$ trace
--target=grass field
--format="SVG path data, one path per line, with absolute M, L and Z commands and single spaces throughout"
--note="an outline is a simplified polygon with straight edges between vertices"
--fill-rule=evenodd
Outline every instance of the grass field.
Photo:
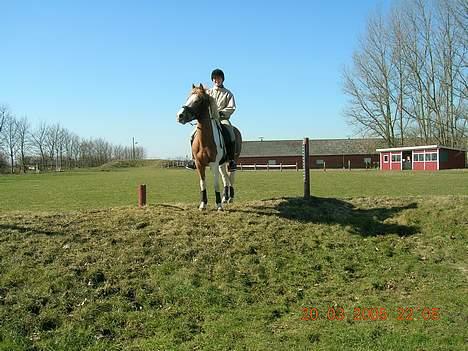
M 238 172 L 238 201 L 226 211 L 200 213 L 196 208 L 198 200 L 197 180 L 193 172 L 143 167 L 117 170 L 0 177 L 0 350 L 370 350 L 463 350 L 467 341 L 467 296 L 468 172 L 386 173 L 371 171 L 341 172 L 312 172 L 313 198 L 309 201 L 301 200 L 302 172 Z M 145 209 L 136 209 L 136 185 L 148 183 L 150 205 Z
M 196 203 L 199 199 L 198 177 L 195 172 L 182 169 L 163 169 L 159 167 L 139 167 L 137 168 L 122 168 L 62 173 L 32 174 L 17 176 L 0 176 L 0 211 L 30 210 L 34 211 L 55 210 L 68 210 L 130 206 L 135 205 L 137 198 L 136 191 L 138 184 L 147 184 L 149 204 L 166 203 Z M 316 171 L 311 173 L 312 195 L 343 198 L 361 196 L 468 195 L 468 171 L 422 172 L 383 172 L 373 171 Z M 237 195 L 239 201 L 251 201 L 281 197 L 294 197 L 301 196 L 303 189 L 303 173 L 294 171 L 277 172 L 257 172 L 246 171 L 237 173 Z M 213 206 L 214 198 L 211 176 L 208 180 L 209 201 Z

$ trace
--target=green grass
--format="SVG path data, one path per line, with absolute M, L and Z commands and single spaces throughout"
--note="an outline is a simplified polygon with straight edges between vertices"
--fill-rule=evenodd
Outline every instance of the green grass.
M 300 199 L 302 174 L 294 172 L 274 173 L 238 173 L 238 201 L 225 212 L 199 212 L 196 208 L 198 197 L 197 180 L 193 172 L 144 167 L 103 172 L 90 171 L 71 173 L 0 177 L 0 350 L 360 350 L 462 350 L 467 340 L 467 245 L 468 203 L 466 173 L 462 171 L 432 173 L 312 172 L 313 197 L 309 202 Z M 145 209 L 135 209 L 136 187 L 140 182 L 148 184 L 150 205 Z M 356 308 L 366 311 L 370 308 L 385 309 L 387 317 L 376 320 L 354 320 Z M 319 320 L 302 320 L 304 309 L 314 307 L 321 313 Z M 398 307 L 413 308 L 412 320 L 398 320 Z M 329 320 L 326 315 L 330 307 L 346 314 L 343 320 Z M 438 308 L 439 318 L 425 320 L 433 308 Z M 409 318 L 408 309 L 401 317 Z
M 199 198 L 198 178 L 195 172 L 177 169 L 165 169 L 154 166 L 150 167 L 114 169 L 110 171 L 86 171 L 62 173 L 32 174 L 17 176 L 0 176 L 0 211 L 30 210 L 34 211 L 53 210 L 68 210 L 130 206 L 137 202 L 137 184 L 147 184 L 148 200 L 149 204 L 164 203 L 197 203 Z M 468 195 L 468 171 L 424 172 L 382 172 L 374 171 L 320 171 L 311 173 L 312 194 L 318 196 L 336 197 L 341 198 L 360 196 L 452 195 Z M 244 171 L 237 174 L 236 186 L 237 190 L 236 195 L 239 201 L 249 201 L 272 198 L 301 196 L 303 191 L 302 172 L 291 171 L 283 172 L 256 172 Z M 210 203 L 213 204 L 214 198 L 211 175 L 208 179 L 208 194 Z

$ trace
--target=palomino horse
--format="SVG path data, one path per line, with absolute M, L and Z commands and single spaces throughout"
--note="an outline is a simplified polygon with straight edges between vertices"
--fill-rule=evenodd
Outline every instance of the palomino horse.
M 234 198 L 234 180 L 235 172 L 229 172 L 227 165 L 226 149 L 221 130 L 220 123 L 216 120 L 219 115 L 216 103 L 213 97 L 208 94 L 200 83 L 199 87 L 192 86 L 192 90 L 188 99 L 177 114 L 177 122 L 184 124 L 197 119 L 197 131 L 192 146 L 192 151 L 195 161 L 196 167 L 200 180 L 200 195 L 201 201 L 199 209 L 204 210 L 207 206 L 207 197 L 205 177 L 205 170 L 206 166 L 210 166 L 214 177 L 214 186 L 216 197 L 216 206 L 217 210 L 223 210 L 222 203 L 231 203 Z M 233 127 L 236 138 L 236 145 L 235 160 L 237 160 L 240 154 L 242 141 L 240 133 L 237 128 Z M 219 185 L 219 174 L 221 174 L 224 186 L 223 197 L 221 200 Z

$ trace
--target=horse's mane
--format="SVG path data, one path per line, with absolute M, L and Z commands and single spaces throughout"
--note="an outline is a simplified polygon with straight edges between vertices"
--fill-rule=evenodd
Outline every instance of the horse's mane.
M 200 97 L 207 99 L 208 99 L 209 103 L 210 117 L 213 119 L 219 120 L 219 114 L 217 104 L 215 100 L 212 96 L 208 95 L 206 91 L 207 89 L 200 84 L 200 86 L 193 86 L 192 89 L 191 94 L 195 94 Z

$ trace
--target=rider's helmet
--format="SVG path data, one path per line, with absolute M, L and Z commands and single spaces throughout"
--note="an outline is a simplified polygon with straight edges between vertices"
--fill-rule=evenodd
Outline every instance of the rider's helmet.
M 215 79 L 213 78 L 216 77 L 221 77 L 224 82 L 225 79 L 224 72 L 220 69 L 216 68 L 218 69 L 213 70 L 211 74 L 211 80 Z

